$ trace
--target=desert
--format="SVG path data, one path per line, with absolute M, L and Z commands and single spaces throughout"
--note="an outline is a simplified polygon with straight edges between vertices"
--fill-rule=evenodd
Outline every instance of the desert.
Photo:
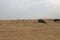
M 0 40 L 60 40 L 60 22 L 54 22 L 53 19 L 49 20 L 50 19 L 45 19 L 43 20 L 47 23 L 46 24 L 38 22 L 38 20 L 0 20 Z

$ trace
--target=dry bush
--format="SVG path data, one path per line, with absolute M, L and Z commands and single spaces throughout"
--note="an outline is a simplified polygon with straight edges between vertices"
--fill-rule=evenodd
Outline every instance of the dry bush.
M 42 23 L 46 24 L 45 20 L 41 19 L 38 19 L 39 24 L 40 23 Z

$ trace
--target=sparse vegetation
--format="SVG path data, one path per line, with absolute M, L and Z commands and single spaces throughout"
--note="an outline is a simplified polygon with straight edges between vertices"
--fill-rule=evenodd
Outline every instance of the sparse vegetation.
M 59 21 L 60 21 L 60 19 L 54 19 L 54 22 Z
M 46 24 L 46 22 L 42 19 L 38 19 L 39 24 L 40 23 L 42 23 Z

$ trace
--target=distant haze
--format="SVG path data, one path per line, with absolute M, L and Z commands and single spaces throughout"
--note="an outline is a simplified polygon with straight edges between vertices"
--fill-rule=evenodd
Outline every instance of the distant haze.
M 0 20 L 3 19 L 33 19 L 46 18 L 60 18 L 60 0 L 0 0 Z

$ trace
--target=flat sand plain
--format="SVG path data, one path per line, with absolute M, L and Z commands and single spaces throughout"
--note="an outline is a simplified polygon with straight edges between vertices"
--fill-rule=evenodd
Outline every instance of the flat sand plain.
M 45 19 L 46 23 L 47 24 L 42 23 L 38 23 L 37 20 L 0 20 L 0 40 L 60 40 L 60 23 L 56 22 L 54 22 L 52 21 L 47 19 L 46 21 Z

